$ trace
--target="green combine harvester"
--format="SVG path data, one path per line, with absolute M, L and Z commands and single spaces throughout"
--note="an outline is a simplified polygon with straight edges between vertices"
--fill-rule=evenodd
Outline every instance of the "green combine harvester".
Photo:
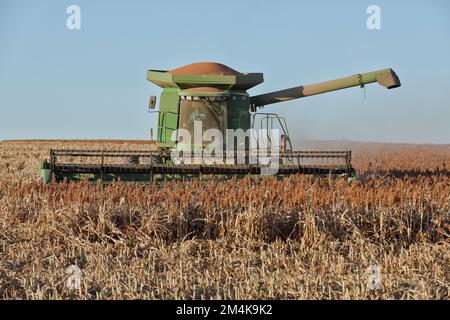
M 150 112 L 158 113 L 156 150 L 140 151 L 78 150 L 51 150 L 49 158 L 41 162 L 40 169 L 44 183 L 67 180 L 137 181 L 148 182 L 157 179 L 165 179 L 189 177 L 200 177 L 204 175 L 233 176 L 272 174 L 283 176 L 294 174 L 329 175 L 353 175 L 355 171 L 351 163 L 351 151 L 293 151 L 286 119 L 274 113 L 257 112 L 259 108 L 272 104 L 358 86 L 363 87 L 368 84 L 376 82 L 388 89 L 398 88 L 401 84 L 397 74 L 390 68 L 310 85 L 301 86 L 250 97 L 248 90 L 263 82 L 263 73 L 241 73 L 222 64 L 202 61 L 168 71 L 158 70 L 148 70 L 147 79 L 163 89 L 160 99 L 159 110 L 156 111 L 156 96 L 151 96 L 149 104 Z M 232 132 L 241 134 L 227 139 Z M 217 134 L 222 134 L 223 140 L 216 140 Z M 274 132 L 278 133 L 278 139 L 274 138 Z M 244 132 L 244 140 L 239 140 Z M 214 138 L 207 135 L 212 132 Z M 265 156 L 258 158 L 262 152 Z M 269 167 L 276 170 L 267 171 Z

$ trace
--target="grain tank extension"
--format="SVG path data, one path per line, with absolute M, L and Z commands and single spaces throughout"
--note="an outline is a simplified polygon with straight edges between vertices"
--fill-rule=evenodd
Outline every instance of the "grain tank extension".
M 171 157 L 171 150 L 183 144 L 184 148 L 200 154 L 204 153 L 210 141 L 198 140 L 186 140 L 180 136 L 181 129 L 195 135 L 195 123 L 201 123 L 201 133 L 213 129 L 227 136 L 227 129 L 247 131 L 263 129 L 270 141 L 269 133 L 276 129 L 281 133 L 279 141 L 272 143 L 272 148 L 276 145 L 278 155 L 277 174 L 283 176 L 291 174 L 340 174 L 351 175 L 355 172 L 351 164 L 351 151 L 293 151 L 285 118 L 274 113 L 259 112 L 258 109 L 268 105 L 353 87 L 362 87 L 371 83 L 376 83 L 388 89 L 400 87 L 400 80 L 394 71 L 390 68 L 351 76 L 310 85 L 305 85 L 259 95 L 251 96 L 247 91 L 264 81 L 262 73 L 242 73 L 222 64 L 210 62 L 200 62 L 169 70 L 148 70 L 146 79 L 163 89 L 156 109 L 156 97 L 152 96 L 149 105 L 150 111 L 157 114 L 156 137 L 157 150 L 139 151 L 117 151 L 51 150 L 50 158 L 41 163 L 41 173 L 45 182 L 49 182 L 53 177 L 57 180 L 69 179 L 112 180 L 151 181 L 149 180 L 208 175 L 236 175 L 261 174 L 265 165 L 261 163 L 206 163 L 175 163 Z M 231 146 L 224 139 L 223 148 L 228 152 L 235 152 L 235 159 L 238 152 L 235 145 Z M 247 139 L 245 145 L 245 159 L 249 159 L 253 150 Z

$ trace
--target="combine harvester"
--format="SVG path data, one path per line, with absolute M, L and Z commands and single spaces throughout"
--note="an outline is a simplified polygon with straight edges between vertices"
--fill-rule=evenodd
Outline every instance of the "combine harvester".
M 368 84 L 377 82 L 387 89 L 397 88 L 401 85 L 398 77 L 392 69 L 387 69 L 360 74 L 316 84 L 301 86 L 251 97 L 246 91 L 263 82 L 263 73 L 241 73 L 219 63 L 204 62 L 191 64 L 170 71 L 152 70 L 147 71 L 147 79 L 162 88 L 159 110 L 155 111 L 156 97 L 151 96 L 149 106 L 151 112 L 158 112 L 156 151 L 64 150 L 51 150 L 49 158 L 41 162 L 40 168 L 43 182 L 68 180 L 137 181 L 148 182 L 154 180 L 188 177 L 200 177 L 204 175 L 233 176 L 264 174 L 268 166 L 276 164 L 274 173 L 280 176 L 295 174 L 328 175 L 353 175 L 355 171 L 351 163 L 351 151 L 293 151 L 285 118 L 273 113 L 260 113 L 257 109 L 272 104 L 357 86 L 363 87 Z M 213 139 L 205 139 L 204 134 L 208 132 L 222 133 L 223 138 L 231 131 L 226 129 L 231 129 L 235 132 L 251 132 L 239 147 L 225 139 L 215 145 L 221 145 L 225 151 L 221 153 L 210 149 Z M 267 162 L 267 157 L 252 157 L 265 148 L 266 155 L 277 155 Z M 173 154 L 182 155 L 181 161 L 175 161 Z M 277 142 L 273 141 L 275 131 L 280 133 Z M 187 139 L 183 132 L 193 136 L 194 140 Z M 263 135 L 264 146 L 257 145 Z M 198 157 L 191 161 L 185 161 L 194 155 Z M 195 134 L 200 135 L 200 140 L 195 138 Z M 252 137 L 257 132 L 258 138 Z

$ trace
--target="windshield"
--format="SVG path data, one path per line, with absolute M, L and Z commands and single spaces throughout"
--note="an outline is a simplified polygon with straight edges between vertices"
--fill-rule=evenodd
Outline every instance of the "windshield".
M 227 101 L 224 99 L 216 99 L 208 97 L 194 97 L 196 100 L 181 99 L 180 109 L 179 128 L 188 130 L 191 136 L 192 141 L 194 141 L 194 122 L 196 121 L 201 122 L 202 132 L 209 129 L 216 129 L 222 132 L 226 129 L 225 116 L 226 118 L 226 105 Z

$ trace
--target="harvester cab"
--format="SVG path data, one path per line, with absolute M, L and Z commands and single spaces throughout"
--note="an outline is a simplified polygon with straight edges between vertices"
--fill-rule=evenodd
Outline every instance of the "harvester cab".
M 195 63 L 169 71 L 151 70 L 147 71 L 147 79 L 163 89 L 161 94 L 158 113 L 157 134 L 156 144 L 160 150 L 168 150 L 180 143 L 180 132 L 189 133 L 192 139 L 190 143 L 192 149 L 203 148 L 207 141 L 195 144 L 194 125 L 196 121 L 201 127 L 201 135 L 210 130 L 219 130 L 225 138 L 227 129 L 247 131 L 251 127 L 250 104 L 250 97 L 247 90 L 263 82 L 263 75 L 259 73 L 250 73 L 244 74 L 218 63 Z
M 159 107 L 156 111 L 156 96 L 151 96 L 149 103 L 149 111 L 158 114 L 156 144 L 158 150 L 140 151 L 95 151 L 73 150 L 51 150 L 50 161 L 46 161 L 41 164 L 41 172 L 45 182 L 49 182 L 53 175 L 57 180 L 67 179 L 113 180 L 150 181 L 154 179 L 154 175 L 165 178 L 169 177 L 200 176 L 204 174 L 224 175 L 228 176 L 233 175 L 261 174 L 265 169 L 264 161 L 251 161 L 253 153 L 266 149 L 276 154 L 276 167 L 276 175 L 301 174 L 354 174 L 350 151 L 293 151 L 286 120 L 275 113 L 256 112 L 263 106 L 352 87 L 361 86 L 376 82 L 389 90 L 401 86 L 398 76 L 391 68 L 360 74 L 316 84 L 300 86 L 250 97 L 247 91 L 264 81 L 262 73 L 242 73 L 222 64 L 210 62 L 192 63 L 174 70 L 148 70 L 146 79 L 163 89 L 159 101 Z M 182 155 L 200 154 L 202 159 L 211 158 L 210 146 L 212 145 L 214 159 L 224 161 L 207 161 L 193 162 L 173 161 L 173 150 L 181 150 Z M 218 150 L 226 151 L 218 155 Z M 64 162 L 68 157 L 72 160 Z

